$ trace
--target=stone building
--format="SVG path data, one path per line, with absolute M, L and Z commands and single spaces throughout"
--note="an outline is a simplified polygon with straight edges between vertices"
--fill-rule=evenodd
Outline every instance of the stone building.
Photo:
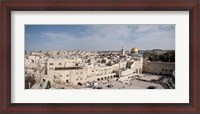
M 69 83 L 75 85 L 89 81 L 96 81 L 107 80 L 116 77 L 121 77 L 138 75 L 142 73 L 143 61 L 143 60 L 142 56 L 137 53 L 137 49 L 131 56 L 130 59 L 127 59 L 121 58 L 121 60 L 117 63 L 109 65 L 107 65 L 104 63 L 100 63 L 90 64 L 84 63 L 84 60 L 80 59 L 62 59 L 52 60 L 48 60 L 46 67 L 48 80 L 52 82 L 53 83 L 64 83 L 62 84 Z M 122 47 L 121 54 L 123 55 L 126 53 Z

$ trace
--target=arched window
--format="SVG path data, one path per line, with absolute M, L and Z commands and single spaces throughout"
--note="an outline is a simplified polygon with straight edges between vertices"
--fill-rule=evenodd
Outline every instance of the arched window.
M 58 65 L 62 65 L 62 63 L 58 63 Z
M 82 86 L 82 83 L 80 82 L 78 82 L 77 85 Z

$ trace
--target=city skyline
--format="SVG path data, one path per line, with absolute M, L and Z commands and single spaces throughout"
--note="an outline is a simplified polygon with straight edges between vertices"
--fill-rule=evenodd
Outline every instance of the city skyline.
M 154 25 L 148 24 L 144 25 L 140 24 L 128 24 L 130 25 L 120 24 L 104 25 L 99 25 L 25 25 L 25 50 L 32 51 L 38 51 L 43 50 L 47 51 L 54 50 L 71 50 L 100 51 L 104 51 L 119 50 L 123 47 L 127 50 L 131 49 L 132 47 L 136 47 L 142 50 L 160 49 L 167 50 L 175 50 L 175 25 L 169 24 L 158 24 Z

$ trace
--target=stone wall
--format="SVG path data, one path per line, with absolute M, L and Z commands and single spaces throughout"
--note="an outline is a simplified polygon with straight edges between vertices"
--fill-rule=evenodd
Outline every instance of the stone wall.
M 173 62 L 143 62 L 143 73 L 157 74 L 166 75 L 171 75 L 175 69 L 175 63 Z

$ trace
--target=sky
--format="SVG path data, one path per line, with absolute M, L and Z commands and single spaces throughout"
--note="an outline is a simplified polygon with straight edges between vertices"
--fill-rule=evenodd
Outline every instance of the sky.
M 25 51 L 39 51 L 43 50 L 47 51 L 56 50 L 73 50 L 96 51 L 112 51 L 121 50 L 123 45 L 125 50 L 131 50 L 131 48 L 136 47 L 140 50 L 162 49 L 165 50 L 175 50 L 175 24 L 104 24 L 93 24 L 89 25 L 25 25 Z

